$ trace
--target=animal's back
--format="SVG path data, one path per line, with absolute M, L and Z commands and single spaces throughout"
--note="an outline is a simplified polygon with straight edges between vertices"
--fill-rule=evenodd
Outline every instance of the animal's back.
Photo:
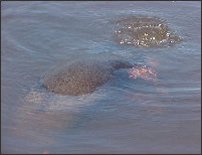
M 52 71 L 45 75 L 43 82 L 43 84 L 48 90 L 59 94 L 66 95 L 80 95 L 90 93 L 94 91 L 97 87 L 102 85 L 107 81 L 109 80 L 112 74 L 113 67 L 109 65 L 106 61 L 102 61 L 96 60 L 86 59 L 88 60 L 84 60 L 74 61 L 75 62 L 63 66 L 59 68 L 61 69 L 56 69 Z

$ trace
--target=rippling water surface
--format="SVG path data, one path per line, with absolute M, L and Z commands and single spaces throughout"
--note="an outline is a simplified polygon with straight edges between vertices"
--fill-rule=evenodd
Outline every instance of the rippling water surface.
M 1 147 L 3 153 L 200 153 L 201 137 L 201 35 L 201 11 L 200 2 L 1 2 L 2 35 L 1 42 L 1 119 Z M 39 87 L 39 82 L 42 75 L 52 67 L 58 64 L 90 55 L 117 55 L 129 60 L 152 66 L 157 70 L 158 80 L 154 82 L 138 79 L 134 80 L 129 78 L 125 70 L 119 70 L 111 80 L 91 94 L 80 96 L 61 96 L 46 91 Z M 182 42 L 171 47 L 165 48 L 138 48 L 127 46 L 122 46 L 114 42 L 113 36 L 114 30 L 113 20 L 123 16 L 130 16 L 138 14 L 158 17 L 165 20 L 175 33 L 183 38 Z

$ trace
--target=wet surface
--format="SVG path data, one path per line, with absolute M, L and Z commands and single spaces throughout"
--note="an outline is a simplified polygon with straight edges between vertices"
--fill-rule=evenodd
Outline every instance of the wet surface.
M 88 94 L 92 93 L 101 86 L 111 79 L 114 71 L 121 69 L 129 70 L 129 74 L 128 76 L 134 79 L 141 78 L 145 80 L 153 80 L 157 79 L 156 75 L 156 71 L 152 68 L 144 65 L 133 64 L 123 60 L 125 58 L 113 59 L 108 56 L 104 59 L 96 55 L 93 59 L 92 55 L 88 55 L 92 58 L 86 58 L 76 59 L 65 64 L 61 64 L 55 67 L 44 75 L 42 79 L 41 86 L 52 92 L 63 95 L 69 95 L 76 96 Z
M 115 41 L 122 45 L 132 45 L 136 47 L 148 47 L 146 48 L 155 47 L 167 47 L 172 46 L 182 41 L 182 37 L 175 35 L 161 18 L 140 15 L 137 15 L 135 16 L 131 16 L 120 19 L 115 22 L 119 28 L 118 27 L 116 31 L 115 29 Z
M 109 80 L 112 75 L 112 73 L 114 69 L 107 61 L 102 61 L 98 59 L 89 59 L 85 60 L 81 59 L 82 60 L 76 60 L 69 64 L 63 65 L 62 67 L 60 66 L 55 67 L 55 69 L 46 74 L 43 80 L 43 86 L 52 92 L 64 95 L 71 95 L 75 96 L 82 95 L 94 92 L 95 91 L 97 87 L 101 86 Z

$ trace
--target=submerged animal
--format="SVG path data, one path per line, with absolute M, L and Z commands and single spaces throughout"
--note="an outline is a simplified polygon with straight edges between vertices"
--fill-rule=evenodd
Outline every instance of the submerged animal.
M 88 59 L 82 59 L 76 60 L 71 62 L 66 65 L 60 66 L 52 70 L 46 74 L 43 78 L 43 86 L 52 92 L 63 95 L 70 95 L 74 96 L 83 95 L 89 93 L 91 93 L 96 90 L 96 88 L 104 84 L 111 78 L 114 71 L 123 68 L 131 68 L 135 65 L 133 65 L 128 62 L 116 59 L 111 60 L 107 60 L 91 58 L 86 58 Z

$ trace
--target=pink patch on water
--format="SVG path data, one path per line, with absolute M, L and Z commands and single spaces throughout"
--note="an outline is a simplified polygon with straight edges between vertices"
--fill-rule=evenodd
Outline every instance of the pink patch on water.
M 145 66 L 137 66 L 139 67 L 134 67 L 129 70 L 129 77 L 134 79 L 141 78 L 145 80 L 155 81 L 157 79 L 157 75 L 156 71 L 152 68 Z

